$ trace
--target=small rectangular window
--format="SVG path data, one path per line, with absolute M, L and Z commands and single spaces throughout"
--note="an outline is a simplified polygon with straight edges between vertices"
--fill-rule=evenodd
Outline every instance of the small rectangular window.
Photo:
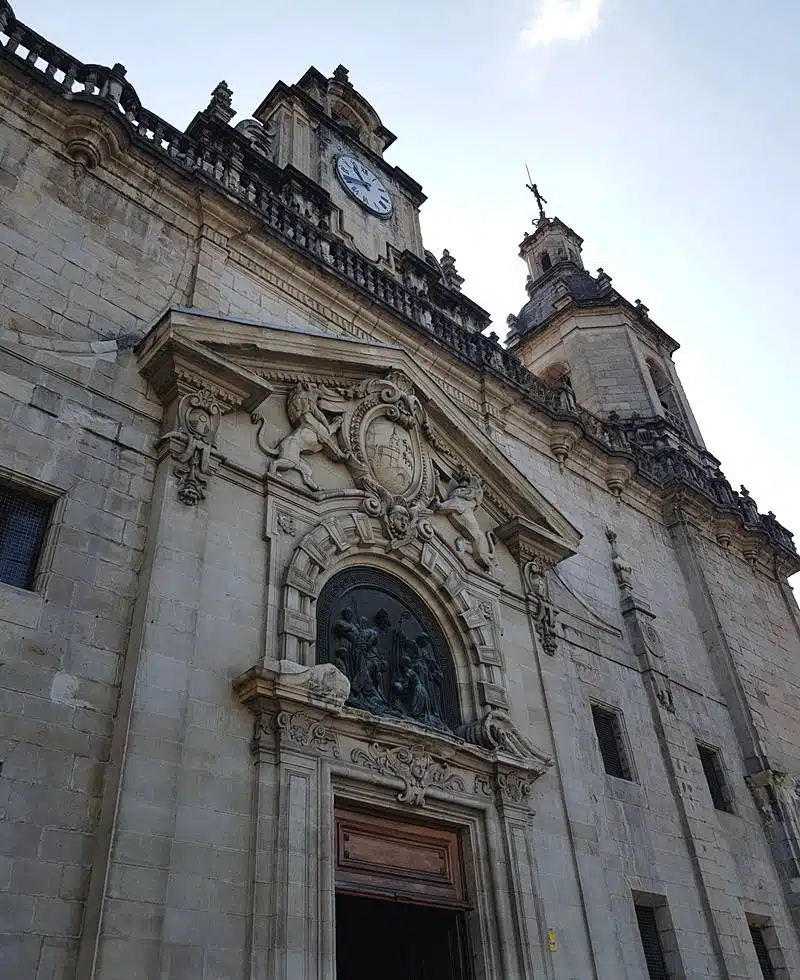
M 33 589 L 38 564 L 51 512 L 52 502 L 41 496 L 0 483 L 0 581 L 27 590 Z
M 592 708 L 593 720 L 606 773 L 622 779 L 632 780 L 632 774 L 625 749 L 621 723 L 617 712 L 607 709 L 595 704 Z
M 714 807 L 722 811 L 733 812 L 730 793 L 728 789 L 718 750 L 703 745 L 697 744 L 698 751 Z
M 772 963 L 767 945 L 765 940 L 763 927 L 750 925 L 749 928 L 758 961 L 764 980 L 774 980 L 776 975 Z
M 656 916 L 656 911 L 653 907 L 636 904 L 635 908 L 637 921 L 643 950 L 650 980 L 668 980 L 669 976 L 659 933 Z

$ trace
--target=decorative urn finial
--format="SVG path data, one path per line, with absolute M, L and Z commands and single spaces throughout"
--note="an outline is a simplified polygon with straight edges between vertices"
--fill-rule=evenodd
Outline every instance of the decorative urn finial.
M 210 101 L 205 112 L 226 124 L 234 117 L 235 111 L 232 107 L 232 99 L 233 93 L 224 80 L 219 82 L 212 92 Z

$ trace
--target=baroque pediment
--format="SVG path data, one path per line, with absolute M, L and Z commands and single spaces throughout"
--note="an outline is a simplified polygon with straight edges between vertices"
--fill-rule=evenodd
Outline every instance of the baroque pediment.
M 196 311 L 171 310 L 156 324 L 137 349 L 144 373 L 164 391 L 173 390 L 168 377 L 178 349 L 184 376 L 193 355 L 198 363 L 197 377 L 206 385 L 213 385 L 215 369 L 230 389 L 239 373 L 244 382 L 262 379 L 264 399 L 253 416 L 254 438 L 266 458 L 267 474 L 323 501 L 344 493 L 341 486 L 324 486 L 317 469 L 323 459 L 343 467 L 362 499 L 362 511 L 382 522 L 391 547 L 400 547 L 413 539 L 430 540 L 440 527 L 449 526 L 464 563 L 490 575 L 496 570 L 496 547 L 501 540 L 521 566 L 537 555 L 551 566 L 576 551 L 581 534 L 540 494 L 453 399 L 437 385 L 423 364 L 398 347 L 354 341 L 321 333 L 225 319 Z M 289 426 L 276 432 L 273 418 L 284 413 Z

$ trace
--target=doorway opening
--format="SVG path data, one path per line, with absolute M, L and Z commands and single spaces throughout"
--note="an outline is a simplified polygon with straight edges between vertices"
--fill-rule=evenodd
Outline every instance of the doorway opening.
M 336 894 L 336 980 L 373 980 L 377 975 L 383 980 L 468 980 L 464 915 L 462 911 L 346 894 Z
M 337 807 L 335 813 L 335 895 L 337 980 L 467 980 L 471 975 L 467 915 L 468 905 L 459 829 L 404 820 L 391 816 Z

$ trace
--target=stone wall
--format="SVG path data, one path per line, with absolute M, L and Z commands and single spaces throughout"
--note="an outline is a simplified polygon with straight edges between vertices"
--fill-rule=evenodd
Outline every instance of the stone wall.
M 173 420 L 138 372 L 132 345 L 167 306 L 193 306 L 223 318 L 243 317 L 330 336 L 372 337 L 359 356 L 386 362 L 401 341 L 420 373 L 452 393 L 445 412 L 456 428 L 492 417 L 508 459 L 584 534 L 579 552 L 561 564 L 551 586 L 562 616 L 556 657 L 545 656 L 535 635 L 515 561 L 500 547 L 507 584 L 500 605 L 503 668 L 513 722 L 532 742 L 554 756 L 556 766 L 533 785 L 533 817 L 517 818 L 533 869 L 521 918 L 537 971 L 546 976 L 641 976 L 642 960 L 630 894 L 666 897 L 678 951 L 674 974 L 749 977 L 757 970 L 744 914 L 770 918 L 786 961 L 785 977 L 800 969 L 797 944 L 759 812 L 744 779 L 748 760 L 690 579 L 652 489 L 633 482 L 620 501 L 610 494 L 591 448 L 558 468 L 528 407 L 511 410 L 443 352 L 284 249 L 186 180 L 152 168 L 137 150 L 88 174 L 63 156 L 62 107 L 45 99 L 38 116 L 15 87 L 1 135 L 0 264 L 3 357 L 0 402 L 3 477 L 34 483 L 60 499 L 49 559 L 35 593 L 0 586 L 2 633 L 0 904 L 5 939 L 0 966 L 9 976 L 72 979 L 84 928 L 78 976 L 224 978 L 269 966 L 267 950 L 282 942 L 309 977 L 308 945 L 324 926 L 292 905 L 278 908 L 276 866 L 290 873 L 301 858 L 277 853 L 280 832 L 298 853 L 331 802 L 321 763 L 292 755 L 291 773 L 314 772 L 303 808 L 277 754 L 251 757 L 252 717 L 237 701 L 230 682 L 253 664 L 278 657 L 282 589 L 293 548 L 321 515 L 302 495 L 269 488 L 247 410 L 225 415 L 216 446 L 219 459 L 205 501 L 188 508 L 175 499 L 174 461 L 158 438 Z M 773 765 L 797 774 L 800 765 L 794 689 L 798 626 L 780 587 L 695 530 L 692 539 L 755 726 Z M 606 532 L 610 525 L 663 645 L 663 668 L 634 650 Z M 621 709 L 636 781 L 617 780 L 603 771 L 591 718 L 592 700 Z M 719 749 L 733 794 L 734 814 L 713 809 L 696 750 L 697 739 Z M 590 357 L 612 390 L 619 360 L 604 340 Z M 286 433 L 288 421 L 276 394 L 269 403 L 269 440 Z M 264 331 L 264 347 L 292 350 L 297 341 L 286 331 Z M 497 928 L 487 923 L 484 935 L 497 965 L 503 962 Z M 477 672 L 464 655 L 461 667 L 466 704 Z M 340 465 L 319 463 L 330 486 L 347 481 Z M 674 713 L 656 698 L 665 675 L 670 679 Z M 546 950 L 545 928 L 557 930 L 558 951 Z M 374 798 L 397 808 L 396 795 L 382 788 Z M 431 589 L 430 603 L 445 617 L 444 599 Z M 294 819 L 282 828 L 289 794 Z
M 48 550 L 35 593 L 0 585 L 0 629 L 2 633 L 0 744 L 2 810 L 0 860 L 3 868 L 1 972 L 9 976 L 72 977 L 119 689 L 139 575 L 143 562 L 154 467 L 154 444 L 159 424 L 158 410 L 144 396 L 144 385 L 128 354 L 116 364 L 75 341 L 66 353 L 35 346 L 35 341 L 4 329 L 0 440 L 3 477 L 58 497 Z

